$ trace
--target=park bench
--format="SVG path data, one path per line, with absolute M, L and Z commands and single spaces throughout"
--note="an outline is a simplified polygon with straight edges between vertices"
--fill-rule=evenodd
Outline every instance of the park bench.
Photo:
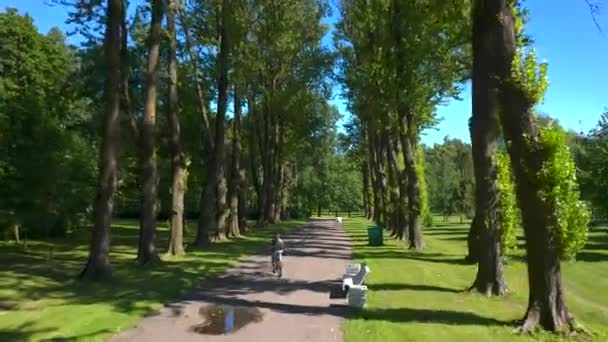
M 364 284 L 365 281 L 368 275 L 371 271 L 368 265 L 364 263 L 362 264 L 351 264 L 347 266 L 346 272 L 343 276 L 342 287 L 343 291 L 346 291 L 346 301 L 349 306 L 362 307 L 366 304 L 368 288 Z
M 355 286 L 359 286 L 363 285 L 368 275 L 371 271 L 369 267 L 365 263 L 360 265 L 356 264 L 351 265 L 347 268 L 347 272 L 343 276 L 342 285 L 342 289 L 346 291 Z

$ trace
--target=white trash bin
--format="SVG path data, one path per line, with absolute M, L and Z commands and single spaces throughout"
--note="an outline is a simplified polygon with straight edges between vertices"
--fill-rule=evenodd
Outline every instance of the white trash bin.
M 336 219 L 338 223 L 342 223 L 342 217 L 337 217 Z

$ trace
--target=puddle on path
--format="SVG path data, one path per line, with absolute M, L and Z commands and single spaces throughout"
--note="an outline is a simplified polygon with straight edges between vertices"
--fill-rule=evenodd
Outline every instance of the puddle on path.
M 192 331 L 200 334 L 219 335 L 233 332 L 241 328 L 250 323 L 254 323 L 262 321 L 263 315 L 261 311 L 257 308 L 223 305 L 205 305 L 199 309 L 199 315 L 204 318 L 204 322 L 200 324 L 196 325 L 191 328 Z

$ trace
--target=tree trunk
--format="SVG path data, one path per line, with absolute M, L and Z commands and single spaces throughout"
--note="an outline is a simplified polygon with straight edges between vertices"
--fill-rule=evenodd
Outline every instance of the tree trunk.
M 574 318 L 570 315 L 566 306 L 561 280 L 559 251 L 552 237 L 550 220 L 553 214 L 551 208 L 542 199 L 539 175 L 547 158 L 546 152 L 542 149 L 533 115 L 534 101 L 529 99 L 519 84 L 510 80 L 512 64 L 516 49 L 515 28 L 515 20 L 513 12 L 504 0 L 494 0 L 484 6 L 477 5 L 476 15 L 494 18 L 488 28 L 495 44 L 494 48 L 498 53 L 496 75 L 500 81 L 499 85 L 500 117 L 515 177 L 517 198 L 521 211 L 526 241 L 526 256 L 528 267 L 529 295 L 528 309 L 523 321 L 522 330 L 527 331 L 533 330 L 539 325 L 546 330 L 566 332 L 574 328 Z
M 382 136 L 385 135 L 379 130 L 376 137 L 376 148 L 377 168 L 378 168 L 377 172 L 379 176 L 379 183 L 381 188 L 381 192 L 382 196 L 380 197 L 382 209 L 379 222 L 378 222 L 380 226 L 387 226 L 389 219 L 389 195 L 387 169 L 386 151 Z
M 261 203 L 261 190 L 262 186 L 261 184 L 258 165 L 262 164 L 258 159 L 259 153 L 258 149 L 259 143 L 257 116 L 258 116 L 256 107 L 255 96 L 251 90 L 247 97 L 248 119 L 249 124 L 248 126 L 249 166 L 251 174 L 250 178 L 257 198 L 257 204 L 256 211 L 259 212 Z
M 273 223 L 277 223 L 281 222 L 281 213 L 283 208 L 284 194 L 286 185 L 285 172 L 286 165 L 282 160 L 282 153 L 284 141 L 283 132 L 283 123 L 282 118 L 279 114 L 275 123 L 276 136 L 274 142 L 276 151 L 274 163 L 276 172 L 275 175 L 274 200 Z
M 272 168 L 272 153 L 269 135 L 273 132 L 270 128 L 270 118 L 268 104 L 267 105 L 268 99 L 264 100 L 264 111 L 257 114 L 258 127 L 259 149 L 261 159 L 262 173 L 261 195 L 259 201 L 260 206 L 259 209 L 257 225 L 262 226 L 268 223 L 270 198 L 272 173 L 271 166 Z
M 214 180 L 215 178 L 215 168 L 216 159 L 211 151 L 208 160 L 207 167 L 204 169 L 205 173 L 205 182 L 200 201 L 200 210 L 198 222 L 197 235 L 194 244 L 195 248 L 207 248 L 211 242 L 211 230 L 212 232 L 216 216 L 216 189 Z
M 392 140 L 390 126 L 385 129 L 385 138 L 384 136 L 387 161 L 387 165 L 390 201 L 390 222 L 389 226 L 392 236 L 398 238 L 403 224 L 405 223 L 401 217 L 401 212 L 399 186 L 399 174 L 397 166 L 397 156 L 395 150 L 394 141 Z
M 478 220 L 476 215 L 474 215 L 471 224 L 468 234 L 467 240 L 468 253 L 464 260 L 471 263 L 476 263 L 479 261 L 480 249 L 480 233 L 482 229 L 479 227 Z M 444 216 L 444 222 L 447 222 L 447 218 L 448 217 Z
M 227 190 L 227 183 L 225 175 L 225 119 L 228 102 L 228 91 L 229 83 L 228 74 L 230 67 L 230 59 L 229 24 L 231 12 L 229 5 L 229 0 L 223 0 L 221 7 L 221 22 L 219 35 L 220 43 L 219 53 L 218 103 L 218 108 L 216 120 L 215 147 L 214 155 L 216 160 L 215 165 L 215 175 L 214 180 L 216 185 L 217 197 L 217 211 L 216 216 L 215 229 L 212 233 L 212 239 L 217 240 L 222 240 L 226 238 L 226 222 L 229 211 L 226 204 Z
M 283 180 L 281 188 L 280 221 L 287 220 L 291 217 L 288 210 L 289 202 L 289 187 L 291 183 L 291 179 L 288 175 L 289 171 L 289 166 L 285 161 L 282 165 L 282 175 Z
M 396 238 L 400 240 L 405 240 L 409 239 L 408 223 L 407 216 L 407 175 L 405 170 L 400 171 L 397 162 L 399 153 L 402 153 L 398 139 L 392 142 L 391 155 L 391 162 L 396 178 L 398 189 L 397 194 L 398 196 L 396 206 L 399 225 L 396 234 Z M 395 137 L 399 137 L 398 131 L 393 134 Z
M 363 193 L 364 215 L 366 218 L 370 218 L 371 214 L 370 196 L 370 192 L 369 185 L 370 187 L 369 172 L 367 156 L 366 158 L 365 155 L 361 163 L 361 170 L 362 180 L 363 190 L 362 188 Z
M 241 182 L 239 187 L 238 202 L 238 214 L 239 226 L 240 234 L 243 235 L 247 233 L 248 229 L 247 216 L 246 217 L 247 209 L 247 203 L 248 187 L 246 181 L 247 180 L 245 168 L 242 167 L 240 171 L 240 178 Z M 241 166 L 245 163 L 241 160 Z
M 153 0 L 152 5 L 152 11 L 151 26 L 149 36 L 149 43 L 148 64 L 145 79 L 145 92 L 144 115 L 141 132 L 141 179 L 142 183 L 141 204 L 140 229 L 139 244 L 137 262 L 142 265 L 157 260 L 158 256 L 155 245 L 157 205 L 157 193 L 158 177 L 156 161 L 155 130 L 156 126 L 157 76 L 159 62 L 162 16 L 163 18 L 163 5 L 161 0 Z
M 95 280 L 101 280 L 111 276 L 111 269 L 109 256 L 110 242 L 110 230 L 113 206 L 113 196 L 116 188 L 117 172 L 117 158 L 116 154 L 120 125 L 120 91 L 121 43 L 120 32 L 122 8 L 124 4 L 122 0 L 107 0 L 107 23 L 105 43 L 105 50 L 108 67 L 108 74 L 106 82 L 106 99 L 101 151 L 100 155 L 98 188 L 94 206 L 94 222 L 88 260 L 86 266 L 80 274 L 80 279 Z
M 503 273 L 502 248 L 501 243 L 502 227 L 500 213 L 496 155 L 499 132 L 498 113 L 499 109 L 496 97 L 496 83 L 491 76 L 492 72 L 492 64 L 496 58 L 491 46 L 487 46 L 488 39 L 492 39 L 489 29 L 492 19 L 479 15 L 474 17 L 473 28 L 473 95 L 472 107 L 473 113 L 470 125 L 473 162 L 476 188 L 475 197 L 475 215 L 469 236 L 471 236 L 468 260 L 477 257 L 478 267 L 476 278 L 471 288 L 487 296 L 496 295 L 503 295 L 506 291 L 506 284 Z
M 240 169 L 241 131 L 241 102 L 237 87 L 235 85 L 234 90 L 234 114 L 233 133 L 232 162 L 230 192 L 230 212 L 228 228 L 228 235 L 231 237 L 238 237 L 241 231 L 239 227 L 239 197 L 241 181 Z
M 379 211 L 380 204 L 378 192 L 378 185 L 375 164 L 374 142 L 370 126 L 370 124 L 366 125 L 367 147 L 367 153 L 369 169 L 370 179 L 370 184 L 372 191 L 371 205 L 372 211 L 370 219 L 378 223 L 380 210 Z
M 375 187 L 374 196 L 374 221 L 380 225 L 384 225 L 384 217 L 383 217 L 385 208 L 384 195 L 385 193 L 383 183 L 383 177 L 381 169 L 381 159 L 378 153 L 378 148 L 379 140 L 374 130 L 370 128 L 370 132 L 369 134 L 370 140 L 370 144 L 371 164 L 373 165 L 374 173 L 374 181 Z
M 172 167 L 172 185 L 171 190 L 172 200 L 171 204 L 170 235 L 168 254 L 175 255 L 180 255 L 184 254 L 183 240 L 183 228 L 184 196 L 186 189 L 186 184 L 187 170 L 186 159 L 181 147 L 181 129 L 179 117 L 178 98 L 177 48 L 175 22 L 176 4 L 176 0 L 169 0 L 168 6 L 167 27 L 169 38 L 169 101 L 168 120 L 170 128 L 170 136 Z
M 398 91 L 396 94 L 397 108 L 397 112 L 399 123 L 401 146 L 403 150 L 407 180 L 408 229 L 409 244 L 409 248 L 419 250 L 425 247 L 422 240 L 421 221 L 421 214 L 420 191 L 419 179 L 416 168 L 416 161 L 418 133 L 414 114 L 408 106 L 407 100 Z M 398 83 L 396 89 L 405 89 L 406 85 L 404 83 L 406 70 L 403 62 L 407 57 L 405 46 L 401 43 L 403 35 L 400 28 L 400 21 L 402 17 L 401 9 L 401 5 L 399 1 L 393 1 L 392 6 L 392 15 L 394 23 L 392 30 L 393 40 L 396 46 L 394 58 Z
M 421 220 L 421 212 L 419 182 L 418 175 L 416 171 L 416 148 L 413 143 L 416 139 L 416 132 L 413 115 L 408 113 L 401 117 L 400 124 L 400 133 L 401 141 L 405 163 L 405 171 L 407 175 L 407 189 L 408 211 L 408 226 L 409 248 L 419 250 L 425 247 L 422 239 Z

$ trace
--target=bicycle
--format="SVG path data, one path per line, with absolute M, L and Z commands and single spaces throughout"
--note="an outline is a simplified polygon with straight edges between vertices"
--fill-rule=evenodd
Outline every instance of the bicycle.
M 273 273 L 277 273 L 278 277 L 281 278 L 282 276 L 282 259 L 284 250 L 278 250 L 273 253 L 272 259 L 272 263 Z

